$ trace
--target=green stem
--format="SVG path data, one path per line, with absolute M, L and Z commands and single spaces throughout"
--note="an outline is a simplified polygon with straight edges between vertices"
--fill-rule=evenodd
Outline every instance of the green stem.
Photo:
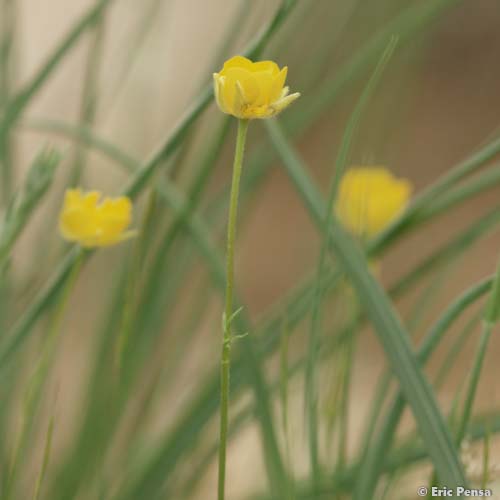
M 471 374 L 467 388 L 463 412 L 459 421 L 456 438 L 457 442 L 457 446 L 459 447 L 465 436 L 468 424 L 472 413 L 472 409 L 480 377 L 481 371 L 484 361 L 488 344 L 490 339 L 493 327 L 492 323 L 484 321 L 478 349 L 475 357 Z
M 472 413 L 472 409 L 479 382 L 481 371 L 483 366 L 487 348 L 493 328 L 498 321 L 500 314 L 500 262 L 497 267 L 496 274 L 491 287 L 491 291 L 484 315 L 482 331 L 478 348 L 474 361 L 468 385 L 462 414 L 458 426 L 456 440 L 459 447 L 466 434 L 467 427 Z
M 0 4 L 0 9 L 2 12 L 2 19 L 0 19 L 0 109 L 5 109 L 13 92 L 14 80 L 15 55 L 17 33 L 16 32 L 16 21 L 17 7 L 14 1 L 10 0 L 3 0 Z M 0 168 L 2 183 L 1 188 L 1 203 L 4 208 L 8 205 L 12 192 L 12 164 L 13 142 L 11 131 L 0 137 Z
M 226 274 L 225 309 L 223 320 L 223 336 L 221 358 L 221 386 L 219 464 L 218 487 L 218 500 L 224 500 L 225 496 L 226 454 L 228 427 L 228 408 L 230 381 L 230 360 L 232 336 L 231 327 L 233 316 L 234 262 L 234 247 L 236 231 L 239 191 L 245 143 L 248 126 L 248 120 L 239 119 L 233 170 L 228 221 L 227 238 Z
M 342 354 L 343 360 L 342 388 L 340 406 L 338 455 L 337 466 L 341 469 L 345 468 L 347 463 L 347 459 L 349 424 L 349 407 L 350 389 L 352 378 L 354 356 L 356 345 L 357 332 L 353 332 L 353 334 L 348 336 L 345 341 Z

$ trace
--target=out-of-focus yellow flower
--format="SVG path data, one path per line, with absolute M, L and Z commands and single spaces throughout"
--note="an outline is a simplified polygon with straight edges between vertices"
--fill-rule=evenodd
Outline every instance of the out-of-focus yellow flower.
M 385 228 L 408 204 L 412 188 L 411 183 L 405 179 L 399 179 L 393 176 L 390 171 L 383 167 L 373 166 L 375 167 L 358 167 L 352 168 L 346 172 L 340 183 L 336 207 L 337 215 L 345 227 L 355 235 L 364 238 L 369 238 L 375 235 Z
M 253 62 L 243 56 L 235 56 L 224 63 L 223 69 L 218 73 L 214 73 L 214 88 L 216 101 L 221 111 L 241 119 L 256 119 L 269 118 L 275 116 L 300 96 L 300 93 L 289 94 L 289 87 L 285 86 L 285 82 L 287 74 L 287 66 L 280 70 L 276 63 L 272 61 Z
M 112 246 L 134 235 L 134 231 L 125 231 L 131 222 L 132 206 L 130 199 L 126 197 L 110 198 L 104 198 L 101 202 L 102 194 L 96 191 L 84 193 L 79 189 L 68 189 L 65 194 L 64 203 L 59 216 L 59 227 L 63 238 L 87 248 Z

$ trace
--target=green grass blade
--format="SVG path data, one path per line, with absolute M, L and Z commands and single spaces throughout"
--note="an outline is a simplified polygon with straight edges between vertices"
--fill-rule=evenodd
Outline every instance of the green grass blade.
M 54 427 L 54 417 L 52 416 L 50 420 L 49 425 L 47 431 L 46 439 L 43 456 L 42 463 L 39 474 L 36 481 L 33 497 L 33 500 L 39 500 L 42 487 L 45 477 L 50 458 L 52 446 L 52 442 Z
M 18 30 L 16 29 L 17 23 L 18 8 L 15 1 L 11 0 L 3 0 L 0 4 L 0 11 L 2 15 L 0 18 L 0 110 L 4 109 L 9 101 L 14 90 L 14 84 Z M 0 169 L 1 187 L 0 200 L 1 206 L 6 206 L 10 200 L 10 196 L 12 191 L 13 171 L 13 146 L 11 133 L 7 133 L 0 138 Z
M 472 316 L 468 322 L 465 325 L 460 333 L 456 338 L 443 361 L 432 385 L 438 390 L 442 387 L 447 376 L 451 371 L 451 369 L 459 354 L 462 350 L 466 342 L 474 331 L 483 313 L 480 311 Z
M 464 229 L 459 235 L 448 243 L 425 259 L 402 279 L 397 283 L 391 287 L 391 295 L 399 296 L 409 290 L 413 284 L 434 269 L 441 265 L 445 265 L 450 259 L 454 259 L 457 255 L 476 242 L 478 239 L 494 230 L 496 225 L 500 222 L 500 208 L 495 208 L 485 215 L 478 221 L 474 221 L 469 227 Z
M 500 165 L 494 165 L 484 172 L 479 174 L 463 185 L 456 187 L 437 199 L 427 207 L 423 208 L 418 215 L 418 219 L 422 221 L 435 218 L 433 217 L 447 211 L 459 204 L 487 190 L 495 188 L 500 182 Z
M 481 372 L 492 331 L 495 324 L 500 319 L 500 263 L 499 263 L 492 285 L 488 303 L 484 314 L 483 321 L 482 331 L 478 348 L 473 363 L 468 385 L 467 387 L 463 409 L 457 428 L 456 438 L 459 447 L 465 436 L 466 431 L 472 412 L 473 405 L 479 382 Z

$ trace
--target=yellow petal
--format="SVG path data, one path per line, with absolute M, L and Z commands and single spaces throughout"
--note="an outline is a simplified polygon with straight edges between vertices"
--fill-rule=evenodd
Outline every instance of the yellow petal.
M 68 189 L 65 194 L 64 202 L 64 206 L 68 208 L 71 208 L 76 207 L 81 205 L 83 201 L 83 198 L 82 193 L 80 189 Z
M 253 72 L 268 72 L 273 76 L 277 76 L 275 75 L 279 74 L 280 70 L 278 66 L 275 62 L 271 61 L 259 61 L 261 62 L 257 62 L 253 63 L 251 70 Z
M 242 112 L 243 108 L 252 103 L 259 96 L 259 87 L 252 73 L 244 69 L 233 67 L 228 69 L 224 78 L 223 84 L 220 88 L 219 93 L 219 99 L 222 104 L 221 109 L 225 109 L 228 113 L 238 117 L 242 117 Z
M 279 98 L 284 97 L 282 93 L 285 83 L 287 75 L 288 68 L 284 67 L 274 78 L 271 92 L 270 103 L 279 99 Z
M 245 69 L 251 71 L 254 64 L 253 62 L 245 57 L 241 56 L 234 56 L 225 62 L 222 69 L 221 74 L 224 76 L 227 70 L 231 68 L 240 68 Z
M 223 100 L 223 93 L 222 88 L 224 80 L 224 77 L 219 75 L 218 73 L 213 73 L 214 85 L 214 93 L 217 104 L 221 111 L 225 113 L 230 113 L 226 106 Z
M 260 73 L 255 73 L 255 79 L 259 88 L 259 92 L 258 97 L 251 103 L 256 106 L 269 105 L 272 101 L 272 95 L 273 85 L 274 81 L 272 75 L 268 72 L 264 72 Z
M 101 197 L 101 193 L 97 191 L 91 191 L 83 195 L 83 199 L 82 201 L 84 206 L 88 208 L 97 206 L 97 203 Z
M 95 233 L 95 216 L 91 213 L 87 213 L 83 210 L 71 209 L 63 212 L 60 219 L 60 228 L 63 236 L 70 240 L 75 241 L 82 237 L 87 237 Z
M 271 104 L 272 111 L 272 116 L 274 116 L 281 112 L 293 102 L 300 97 L 301 94 L 298 92 L 283 97 Z
M 243 88 L 239 81 L 236 81 L 235 85 L 235 89 L 236 89 L 233 102 L 232 113 L 235 116 L 239 118 L 246 118 L 244 113 L 247 106 L 245 101 L 245 97 Z

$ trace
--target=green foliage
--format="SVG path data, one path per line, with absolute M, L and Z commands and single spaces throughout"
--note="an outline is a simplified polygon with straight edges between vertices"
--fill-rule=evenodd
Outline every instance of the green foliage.
M 348 166 L 378 153 L 363 140 L 380 138 L 381 118 L 371 115 L 417 66 L 416 59 L 435 41 L 431 26 L 451 14 L 460 0 L 399 1 L 383 0 L 374 3 L 282 0 L 271 13 L 268 2 L 240 2 L 225 33 L 218 24 L 217 50 L 203 55 L 193 65 L 208 61 L 191 102 L 174 127 L 161 132 L 157 148 L 144 158 L 100 127 L 123 103 L 118 97 L 137 62 L 147 54 L 157 66 L 163 58 L 146 45 L 168 2 L 129 2 L 135 18 L 118 53 L 108 50 L 121 0 L 96 0 L 78 17 L 30 76 L 19 83 L 15 73 L 23 11 L 16 0 L 0 0 L 0 375 L 0 500 L 81 500 L 101 498 L 113 500 L 213 498 L 219 437 L 216 431 L 220 401 L 220 320 L 226 282 L 223 238 L 229 201 L 230 158 L 235 132 L 234 119 L 215 113 L 210 75 L 228 55 L 239 52 L 255 59 L 273 58 L 289 67 L 291 89 L 301 91 L 301 99 L 276 119 L 251 123 L 241 181 L 241 200 L 236 256 L 231 363 L 227 468 L 228 498 L 285 499 L 358 498 L 391 498 L 393 484 L 410 496 L 416 493 L 405 486 L 406 472 L 415 468 L 422 479 L 451 487 L 470 483 L 459 452 L 462 441 L 484 441 L 482 487 L 488 487 L 496 433 L 500 433 L 500 408 L 479 414 L 477 401 L 484 365 L 500 313 L 500 280 L 497 274 L 472 284 L 461 279 L 459 291 L 452 277 L 499 228 L 500 208 L 493 195 L 500 181 L 500 139 L 495 135 L 455 166 L 442 165 L 442 175 L 429 174 L 427 186 L 417 190 L 408 208 L 372 240 L 361 243 L 346 231 L 334 210 L 339 180 Z M 287 246 L 277 249 L 266 240 L 249 242 L 244 225 L 263 221 L 260 203 L 278 179 L 310 220 L 317 239 L 304 241 L 304 249 L 319 243 L 318 252 L 307 252 L 304 274 L 292 288 L 281 288 L 261 316 L 255 314 L 251 295 L 241 288 L 239 269 L 247 248 L 273 252 L 272 261 L 284 265 Z M 125 181 L 113 190 L 133 199 L 137 236 L 116 249 L 91 251 L 61 245 L 56 226 L 62 188 L 83 184 L 91 188 L 105 180 L 89 170 L 97 155 Z M 88 44 L 77 85 L 68 91 L 78 110 L 76 122 L 35 115 L 37 97 L 50 90 L 54 78 L 85 40 Z M 381 348 L 384 372 L 360 415 L 349 409 L 358 402 L 358 369 L 370 331 Z M 19 138 L 28 133 L 70 144 L 70 155 L 44 148 L 24 176 L 18 176 L 24 151 Z M 461 217 L 479 197 L 484 203 L 449 237 L 421 249 L 416 238 Z M 262 463 L 247 471 L 254 484 L 240 496 L 230 493 L 238 480 L 237 461 L 248 453 L 252 464 L 257 453 Z M 411 247 L 411 256 L 386 286 L 372 267 L 390 268 L 393 255 Z M 107 68 L 118 54 L 126 61 L 107 100 Z M 483 323 L 470 366 L 459 363 Z M 35 249 L 24 247 L 23 235 L 39 229 Z M 440 401 L 444 387 L 456 402 L 454 411 Z M 175 78 L 191 80 L 184 64 L 175 69 Z M 144 116 L 133 116 L 135 132 L 139 134 Z M 405 408 L 412 420 L 401 429 Z M 257 443 L 256 451 L 244 449 L 249 441 Z M 403 122 L 390 125 L 394 129 L 408 126 Z M 436 373 L 427 365 L 437 359 Z M 177 99 L 166 92 L 167 104 Z

